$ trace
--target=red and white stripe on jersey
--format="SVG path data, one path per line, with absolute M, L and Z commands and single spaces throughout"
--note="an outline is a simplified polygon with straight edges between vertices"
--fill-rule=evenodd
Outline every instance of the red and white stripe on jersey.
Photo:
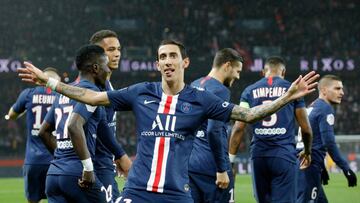
M 167 162 L 170 146 L 170 141 L 171 141 L 170 137 L 156 137 L 153 156 L 152 160 L 151 171 L 150 177 L 147 183 L 147 191 L 163 193 L 165 181 Z M 178 95 L 174 96 L 168 96 L 163 93 L 161 101 L 158 108 L 158 113 L 174 115 L 176 110 L 176 106 L 178 99 Z M 175 125 L 174 127 L 171 127 L 171 130 L 174 130 Z M 167 129 L 169 128 L 164 128 Z
M 178 95 L 174 96 L 168 96 L 163 93 L 162 96 L 161 102 L 159 104 L 158 113 L 174 115 L 175 114 L 176 106 L 178 98 Z

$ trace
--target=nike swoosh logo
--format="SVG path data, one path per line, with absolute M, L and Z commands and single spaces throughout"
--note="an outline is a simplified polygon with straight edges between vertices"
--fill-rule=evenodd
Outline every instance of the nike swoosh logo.
M 147 104 L 148 104 L 156 102 L 155 100 L 149 100 L 151 101 L 145 100 L 144 101 L 145 106 Z

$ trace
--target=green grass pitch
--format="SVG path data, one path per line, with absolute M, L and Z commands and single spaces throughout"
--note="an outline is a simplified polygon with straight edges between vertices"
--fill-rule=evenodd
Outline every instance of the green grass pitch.
M 359 186 L 354 188 L 347 188 L 347 182 L 343 174 L 331 174 L 330 177 L 329 185 L 325 186 L 325 190 L 330 203 L 360 203 L 360 190 Z M 19 203 L 26 202 L 24 195 L 23 184 L 22 178 L 0 178 L 0 203 Z M 252 190 L 251 177 L 248 175 L 239 175 L 236 177 L 235 196 L 235 202 L 240 203 L 254 203 L 255 201 L 253 197 Z M 124 182 L 123 180 L 119 180 L 119 187 L 122 187 Z M 357 173 L 357 177 L 360 178 L 360 173 Z M 41 202 L 47 202 L 46 200 Z

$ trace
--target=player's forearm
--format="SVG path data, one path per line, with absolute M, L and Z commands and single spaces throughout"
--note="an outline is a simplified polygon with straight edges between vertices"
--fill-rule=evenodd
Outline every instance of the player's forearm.
M 311 132 L 301 131 L 302 135 L 302 140 L 304 144 L 304 152 L 307 154 L 311 154 L 312 141 L 313 137 Z
M 231 119 L 245 122 L 250 123 L 260 120 L 274 113 L 281 108 L 291 101 L 290 97 L 287 93 L 275 100 L 269 103 L 266 103 L 255 107 L 249 108 L 244 108 L 237 105 L 233 108 L 231 115 Z
M 53 129 L 51 125 L 46 122 L 44 122 L 41 127 L 39 131 L 39 132 L 38 136 L 40 137 L 44 144 L 51 154 L 53 154 L 57 146 L 56 144 L 56 140 L 54 136 L 52 135 Z
M 236 155 L 242 139 L 244 133 L 244 129 L 235 129 L 233 128 L 230 138 L 229 143 L 229 154 L 231 154 Z
M 88 150 L 86 142 L 85 135 L 83 128 L 81 124 L 69 124 L 68 128 L 68 132 L 72 142 L 74 150 L 79 157 L 80 160 L 84 160 L 90 158 L 90 154 Z
M 328 152 L 333 161 L 343 170 L 348 170 L 349 168 L 349 166 L 345 159 L 342 157 L 340 152 L 337 146 L 336 147 L 336 143 L 329 143 L 327 146 Z
M 14 111 L 12 107 L 9 109 L 8 115 L 7 113 L 6 119 L 9 120 L 9 119 L 14 120 L 21 116 L 21 115 L 24 113 L 20 114 Z
M 106 105 L 106 103 L 102 102 L 97 99 L 99 95 L 98 96 L 99 92 L 98 92 L 88 89 L 74 86 L 65 84 L 66 83 L 59 82 L 56 86 L 56 91 L 70 98 L 81 102 L 87 104 L 95 106 L 98 105 Z

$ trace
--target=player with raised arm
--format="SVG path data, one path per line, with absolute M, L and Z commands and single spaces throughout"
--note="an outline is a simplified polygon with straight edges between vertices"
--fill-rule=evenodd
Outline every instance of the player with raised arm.
M 18 68 L 19 76 L 24 81 L 42 85 L 47 85 L 58 92 L 78 101 L 92 105 L 112 105 L 116 111 L 132 110 L 136 116 L 138 141 L 136 158 L 133 163 L 120 202 L 169 202 L 186 203 L 193 202 L 190 192 L 188 176 L 188 162 L 193 144 L 193 139 L 198 128 L 206 119 L 213 119 L 226 122 L 230 119 L 254 122 L 272 114 L 290 102 L 314 91 L 317 84 L 316 80 L 318 76 L 315 72 L 311 72 L 303 77 L 299 76 L 285 94 L 273 102 L 249 109 L 226 102 L 211 93 L 192 88 L 184 83 L 184 73 L 190 62 L 183 45 L 173 40 L 163 40 L 158 49 L 157 60 L 157 67 L 162 76 L 161 82 L 141 83 L 115 91 L 103 92 L 98 92 L 65 84 L 46 76 L 32 64 L 25 62 L 25 68 Z
M 46 199 L 45 188 L 46 174 L 53 156 L 46 148 L 39 137 L 38 134 L 41 124 L 44 119 L 47 112 L 51 107 L 51 106 L 54 101 L 56 93 L 49 88 L 41 87 L 37 87 L 33 88 L 28 88 L 22 91 L 14 105 L 10 109 L 5 118 L 8 119 L 16 119 L 26 112 L 27 138 L 25 158 L 23 170 L 25 189 L 25 195 L 29 203 L 41 202 L 41 199 Z M 60 77 L 58 74 L 56 69 L 50 67 L 43 70 L 45 74 L 50 77 L 53 77 L 60 81 Z
M 344 174 L 347 179 L 349 188 L 357 185 L 357 178 L 354 172 L 350 168 L 347 162 L 342 157 L 335 141 L 334 129 L 335 119 L 333 107 L 341 103 L 342 97 L 344 96 L 343 85 L 341 79 L 334 75 L 325 75 L 320 79 L 318 87 L 319 96 L 308 108 L 308 114 L 314 137 L 312 144 L 312 161 L 310 167 L 299 172 L 298 183 L 298 190 L 299 188 L 297 203 L 320 202 L 328 202 L 321 184 L 321 176 L 322 170 L 327 170 L 323 168 L 326 151 L 337 165 L 342 169 Z
M 308 167 L 311 161 L 311 150 L 312 132 L 306 112 L 305 104 L 303 99 L 299 99 L 287 105 L 279 111 L 267 118 L 261 121 L 252 124 L 253 137 L 251 143 L 252 174 L 254 191 L 257 202 L 296 202 L 296 179 L 294 178 L 297 173 L 297 159 L 295 143 L 295 118 L 301 128 L 302 135 L 305 142 L 305 149 L 300 155 L 302 169 Z M 243 92 L 240 99 L 240 107 L 249 108 L 270 102 L 284 95 L 289 88 L 291 83 L 284 79 L 285 73 L 285 63 L 283 59 L 279 57 L 270 57 L 266 60 L 263 72 L 264 78 L 247 87 Z M 229 153 L 231 158 L 231 162 L 233 162 L 243 136 L 246 123 L 238 121 L 234 124 L 230 138 L 230 146 Z
M 71 99 L 63 95 L 59 95 L 56 99 L 45 120 L 41 127 L 39 135 L 43 138 L 44 142 L 54 153 L 54 160 L 52 161 L 47 174 L 46 185 L 46 193 L 50 202 L 106 202 L 105 192 L 102 191 L 102 184 L 95 175 L 92 160 L 95 154 L 96 136 L 97 128 L 99 123 L 105 116 L 105 111 L 103 107 L 90 106 Z M 75 83 L 76 86 L 89 89 L 93 91 L 99 91 L 98 86 L 105 86 L 107 76 L 110 71 L 107 66 L 108 62 L 108 58 L 105 54 L 103 48 L 96 45 L 87 45 L 80 48 L 77 52 L 76 61 L 76 65 L 79 71 L 79 81 Z M 51 132 L 55 129 L 56 133 L 56 140 L 54 140 Z
M 131 161 L 116 139 L 116 111 L 110 106 L 105 107 L 106 115 L 106 119 L 99 124 L 97 132 L 96 147 L 94 166 L 97 176 L 104 186 L 106 193 L 107 201 L 112 199 L 115 201 L 120 195 L 117 183 L 115 179 L 115 171 L 113 158 L 115 158 L 115 162 L 119 171 L 127 177 L 128 172 L 131 166 Z M 93 34 L 90 40 L 90 44 L 95 44 L 103 48 L 109 59 L 108 66 L 110 70 L 106 82 L 104 90 L 107 91 L 114 90 L 110 81 L 110 79 L 112 72 L 118 69 L 121 52 L 121 46 L 117 35 L 114 31 L 108 30 L 100 30 Z
M 199 130 L 197 131 L 189 161 L 189 176 L 191 192 L 194 202 L 234 202 L 234 180 L 230 165 L 228 151 L 228 144 L 227 123 L 210 119 L 202 123 Z M 229 89 L 235 80 L 240 78 L 240 71 L 242 70 L 243 58 L 234 49 L 226 48 L 217 52 L 214 58 L 212 68 L 208 75 L 194 81 L 191 85 L 196 88 L 208 91 L 228 102 L 230 101 L 230 93 Z

